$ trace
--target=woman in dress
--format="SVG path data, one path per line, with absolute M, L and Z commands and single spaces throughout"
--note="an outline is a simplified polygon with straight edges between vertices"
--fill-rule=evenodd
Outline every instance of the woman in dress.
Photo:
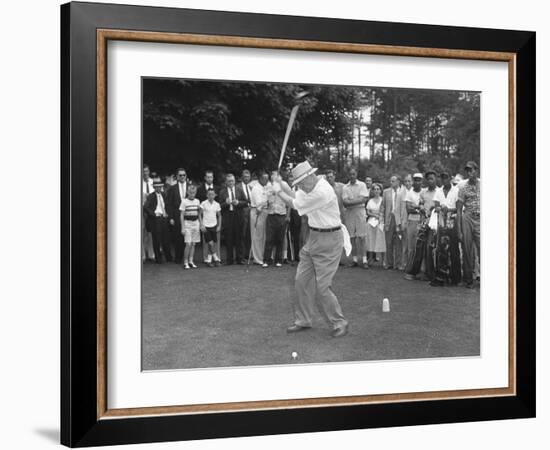
M 378 183 L 373 183 L 371 191 L 371 197 L 366 204 L 367 222 L 366 251 L 376 256 L 376 253 L 380 253 L 380 259 L 382 261 L 386 248 L 383 218 L 380 214 L 380 208 L 382 201 L 382 186 Z M 368 262 L 368 264 L 373 264 L 373 259 L 372 257 Z

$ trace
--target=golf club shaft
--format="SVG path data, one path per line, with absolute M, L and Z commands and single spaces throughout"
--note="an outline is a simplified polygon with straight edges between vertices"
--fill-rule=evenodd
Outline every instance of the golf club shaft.
M 285 135 L 281 152 L 277 169 L 279 172 L 282 165 L 283 160 L 290 133 L 298 110 L 300 105 L 298 104 L 293 107 L 293 108 L 290 116 Z

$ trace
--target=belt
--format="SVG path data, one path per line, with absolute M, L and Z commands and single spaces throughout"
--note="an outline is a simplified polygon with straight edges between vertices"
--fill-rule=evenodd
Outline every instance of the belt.
M 184 215 L 184 221 L 194 221 L 198 220 L 198 217 L 185 217 Z
M 314 231 L 321 232 L 333 232 L 337 231 L 341 229 L 341 226 L 330 228 L 319 228 L 311 227 L 310 225 L 309 229 Z

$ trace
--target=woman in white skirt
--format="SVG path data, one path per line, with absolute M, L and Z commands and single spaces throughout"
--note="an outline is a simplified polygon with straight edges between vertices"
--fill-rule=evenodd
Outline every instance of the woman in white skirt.
M 368 201 L 366 205 L 367 223 L 366 245 L 365 252 L 381 253 L 380 258 L 382 261 L 386 248 L 383 218 L 380 214 L 380 209 L 382 202 L 382 186 L 378 183 L 374 183 L 372 186 L 371 193 L 372 197 Z M 372 264 L 372 258 L 367 264 Z

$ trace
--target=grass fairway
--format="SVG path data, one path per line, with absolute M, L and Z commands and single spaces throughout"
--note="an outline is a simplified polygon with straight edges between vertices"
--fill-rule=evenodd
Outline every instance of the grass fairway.
M 402 272 L 377 268 L 369 270 L 340 267 L 335 277 L 333 289 L 350 324 L 350 332 L 346 337 L 335 339 L 330 336 L 330 328 L 318 314 L 311 330 L 288 335 L 285 328 L 293 323 L 291 304 L 295 267 L 263 269 L 252 265 L 247 273 L 246 266 L 225 266 L 211 269 L 201 265 L 199 269 L 186 271 L 174 264 L 145 264 L 142 276 L 142 369 L 147 370 L 353 361 L 469 356 L 480 355 L 480 312 L 479 289 L 470 290 L 463 287 L 431 287 L 425 282 L 404 280 Z M 382 300 L 389 297 L 391 308 L 389 313 L 382 313 Z M 299 355 L 294 361 L 291 356 L 294 351 Z

